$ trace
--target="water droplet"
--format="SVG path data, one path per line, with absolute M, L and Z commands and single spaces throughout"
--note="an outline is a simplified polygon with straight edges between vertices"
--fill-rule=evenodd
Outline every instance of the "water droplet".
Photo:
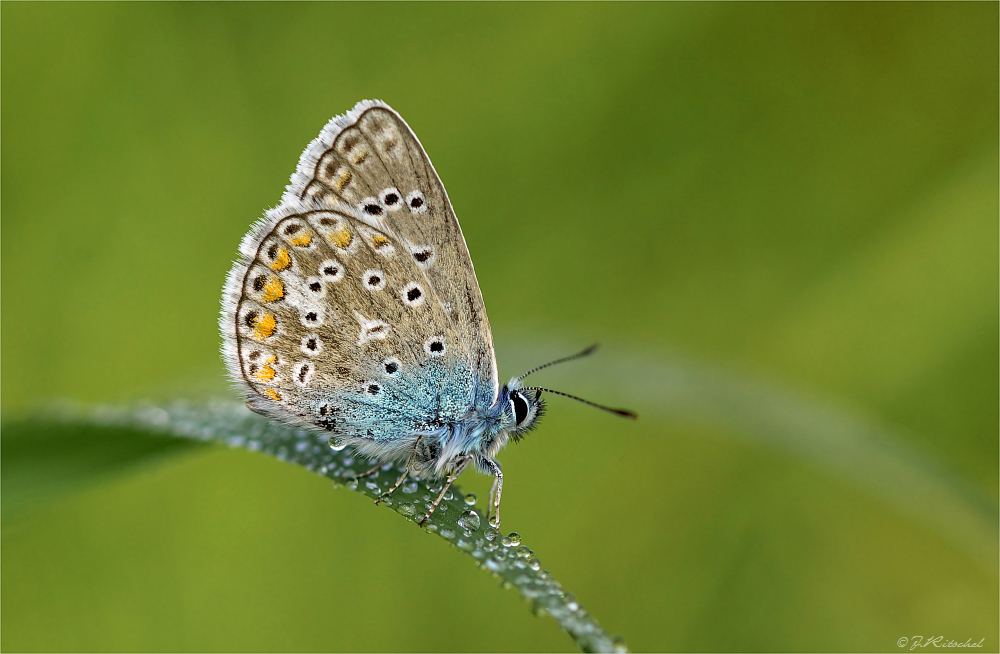
M 413 494 L 417 492 L 419 486 L 417 482 L 413 481 L 411 482 L 404 483 L 401 487 L 402 492 L 408 494 Z
M 476 505 L 477 498 L 475 494 L 470 493 L 465 495 L 464 500 L 465 504 L 472 506 Z
M 336 436 L 331 436 L 328 442 L 330 449 L 336 452 L 342 451 L 347 445 L 346 439 Z
M 509 581 L 505 580 L 504 580 L 501 585 L 503 589 L 508 590 L 510 590 L 513 586 Z
M 504 570 L 506 566 L 501 562 L 493 558 L 491 558 L 485 561 L 485 567 L 494 572 L 499 572 Z
M 488 529 L 484 532 L 484 536 L 486 540 L 491 542 L 495 540 L 498 534 L 498 532 L 494 529 Z
M 499 516 L 495 514 L 490 516 L 489 520 L 489 524 L 494 528 L 499 528 L 500 522 Z
M 448 501 L 452 500 L 454 497 L 454 495 L 451 489 L 450 489 L 445 492 L 443 496 L 443 500 Z
M 480 525 L 480 516 L 473 510 L 467 510 L 458 518 L 457 523 L 460 527 L 469 531 L 475 531 L 479 529 Z
M 448 509 L 448 505 L 443 503 L 441 503 L 438 507 L 437 511 L 446 512 Z
M 472 552 L 472 556 L 478 559 L 482 559 L 487 554 L 481 549 L 476 549 Z
M 502 545 L 505 547 L 511 547 L 513 543 L 512 542 L 509 536 L 504 536 L 501 540 Z
M 390 463 L 383 464 L 380 469 L 383 471 L 388 471 L 392 469 L 393 465 L 390 461 Z
M 353 457 L 347 456 L 345 456 L 342 460 L 342 464 L 346 467 L 347 467 L 351 466 L 354 462 L 354 461 Z
M 298 441 L 295 446 L 295 450 L 300 453 L 305 451 L 309 445 L 308 441 Z
M 516 551 L 518 556 L 522 558 L 530 558 L 532 553 L 530 549 L 523 545 L 518 547 Z
M 440 535 L 448 539 L 453 539 L 456 535 L 454 531 L 450 529 L 446 528 L 440 530 Z
M 377 483 L 372 481 L 366 482 L 365 486 L 376 494 L 380 494 L 380 490 Z
M 612 638 L 613 650 L 616 654 L 624 654 L 628 652 L 628 649 L 623 638 L 620 636 L 616 636 Z
M 528 565 L 532 570 L 536 571 L 540 570 L 540 562 L 538 558 L 533 558 L 528 561 Z
M 429 532 L 435 532 L 439 529 L 437 525 L 433 523 L 428 521 L 429 522 L 425 522 L 425 530 Z
M 399 512 L 407 515 L 411 515 L 414 513 L 414 509 L 413 505 L 407 504 L 401 504 L 399 507 Z
M 569 601 L 566 606 L 569 610 L 574 612 L 578 611 L 580 607 L 578 603 L 574 601 Z
M 439 482 L 435 482 L 433 486 L 428 484 L 428 491 L 435 494 L 440 492 L 444 485 Z
M 510 532 L 507 537 L 510 541 L 511 545 L 516 547 L 521 544 L 521 538 L 518 532 Z

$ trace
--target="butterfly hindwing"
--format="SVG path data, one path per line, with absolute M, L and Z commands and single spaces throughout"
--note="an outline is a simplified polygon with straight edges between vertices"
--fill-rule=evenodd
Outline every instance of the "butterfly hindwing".
M 260 411 L 297 424 L 324 428 L 341 435 L 404 446 L 412 436 L 463 414 L 472 402 L 473 376 L 462 341 L 439 302 L 435 301 L 424 273 L 397 237 L 359 220 L 353 208 L 326 209 L 283 206 L 269 212 L 268 219 L 243 243 L 244 264 L 233 271 L 226 292 L 238 299 L 231 319 L 237 347 L 228 358 L 233 376 L 243 380 L 252 391 L 250 404 Z

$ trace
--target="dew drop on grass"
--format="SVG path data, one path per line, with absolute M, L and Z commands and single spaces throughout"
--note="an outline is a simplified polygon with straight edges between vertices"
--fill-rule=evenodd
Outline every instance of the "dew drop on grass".
M 404 483 L 401 487 L 402 492 L 406 494 L 413 494 L 417 492 L 419 485 L 416 481 Z
M 532 553 L 530 549 L 523 545 L 517 548 L 517 556 L 524 558 L 529 558 Z
M 475 494 L 470 493 L 465 495 L 464 500 L 465 504 L 469 506 L 473 506 L 476 504 L 477 498 Z
M 336 452 L 342 451 L 347 445 L 346 439 L 339 437 L 335 436 L 331 436 L 328 442 L 330 449 Z
M 445 538 L 449 539 L 453 539 L 455 537 L 455 533 L 453 530 L 446 528 L 440 530 L 440 535 Z
M 480 526 L 480 516 L 473 510 L 466 510 L 457 520 L 457 524 L 464 529 L 471 532 L 478 530 Z
M 510 532 L 507 537 L 510 541 L 511 546 L 515 547 L 521 545 L 521 538 L 518 532 Z

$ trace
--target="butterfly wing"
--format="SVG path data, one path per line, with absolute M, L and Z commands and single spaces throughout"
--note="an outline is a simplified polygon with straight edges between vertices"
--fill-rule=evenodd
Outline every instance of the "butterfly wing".
M 378 103 L 363 103 L 346 116 L 334 119 L 305 151 L 283 201 L 247 234 L 240 248 L 242 257 L 229 272 L 220 322 L 224 354 L 231 375 L 245 391 L 251 408 L 294 425 L 323 428 L 371 445 L 361 451 L 403 456 L 418 434 L 432 432 L 464 417 L 477 403 L 494 401 L 497 391 L 495 360 L 485 311 L 462 234 L 442 186 L 417 140 L 393 111 Z M 307 177 L 302 171 L 311 169 L 317 177 Z
M 284 196 L 284 202 L 319 202 L 325 205 L 344 204 L 355 208 L 363 219 L 396 235 L 424 273 L 470 356 L 470 364 L 476 375 L 476 404 L 488 406 L 494 402 L 498 393 L 497 372 L 491 333 L 482 297 L 464 237 L 445 189 L 419 140 L 401 117 L 387 105 L 378 101 L 362 101 L 348 114 L 332 119 L 304 152 Z

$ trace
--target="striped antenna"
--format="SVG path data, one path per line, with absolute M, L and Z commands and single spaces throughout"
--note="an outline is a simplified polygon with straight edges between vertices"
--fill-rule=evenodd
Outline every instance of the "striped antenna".
M 638 418 L 636 413 L 627 410 L 612 408 L 595 403 L 573 395 L 540 387 L 526 387 L 520 390 L 532 390 L 555 394 L 572 399 L 601 410 L 634 420 Z
M 528 371 L 516 379 L 520 381 L 531 374 L 554 365 L 570 361 L 588 356 L 594 352 L 597 348 L 599 344 L 594 344 L 577 354 L 555 360 L 539 366 Z

